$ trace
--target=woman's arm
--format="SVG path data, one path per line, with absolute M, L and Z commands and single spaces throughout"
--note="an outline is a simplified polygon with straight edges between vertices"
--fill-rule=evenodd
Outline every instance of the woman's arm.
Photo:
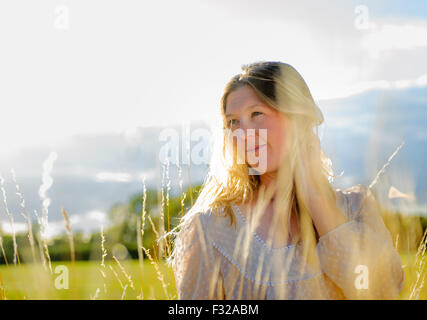
M 298 191 L 300 196 L 308 207 L 314 225 L 320 237 L 341 225 L 347 221 L 347 217 L 342 213 L 336 205 L 336 201 L 331 198 L 331 194 L 323 192 L 331 190 L 329 182 L 324 174 L 321 165 L 321 152 L 319 139 L 313 135 L 310 145 L 306 147 L 303 145 L 300 151 L 301 155 L 300 162 L 297 167 L 297 171 L 300 187 Z
M 219 260 L 215 259 L 213 248 L 207 232 L 206 225 L 207 217 L 202 214 L 195 214 L 190 220 L 180 231 L 175 242 L 175 250 L 173 266 L 177 291 L 179 300 L 219 299 L 223 299 L 223 283 L 219 268 Z
M 347 299 L 397 299 L 404 283 L 404 275 L 399 254 L 393 245 L 391 236 L 379 215 L 374 198 L 368 189 L 359 185 L 354 192 L 346 194 L 350 212 L 349 221 L 343 223 L 320 237 L 317 250 L 322 268 L 326 274 L 335 284 L 341 288 Z
M 404 283 L 404 275 L 399 254 L 393 245 L 391 236 L 378 213 L 375 200 L 369 190 L 361 185 L 357 186 L 355 192 L 344 194 L 349 205 L 347 212 L 341 212 L 329 194 L 325 194 L 327 182 L 320 166 L 320 143 L 316 136 L 308 148 L 302 148 L 301 159 L 298 172 L 302 185 L 300 192 L 308 206 L 312 220 L 320 238 L 317 249 L 321 266 L 326 275 L 340 287 L 347 299 L 394 299 L 398 297 Z

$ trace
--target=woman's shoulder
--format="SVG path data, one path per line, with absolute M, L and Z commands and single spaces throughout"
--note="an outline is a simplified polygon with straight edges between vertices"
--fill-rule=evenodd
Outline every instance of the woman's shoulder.
M 216 209 L 209 207 L 208 208 L 198 209 L 192 208 L 182 219 L 181 223 L 182 225 L 181 230 L 189 228 L 194 228 L 197 224 L 201 227 L 201 231 L 205 232 L 211 235 L 218 231 L 218 228 L 224 223 L 225 219 L 225 208 L 221 207 Z
M 361 213 L 361 209 L 365 206 L 374 204 L 374 198 L 372 193 L 369 188 L 361 184 L 356 185 L 352 186 L 345 189 L 344 190 L 339 188 L 335 189 L 336 193 L 340 196 L 340 201 L 345 208 L 346 213 L 348 218 L 351 219 L 357 218 Z
M 349 199 L 359 199 L 359 200 L 365 196 L 368 192 L 368 188 L 365 186 L 361 184 L 357 184 L 357 185 L 352 186 L 345 189 L 337 188 L 335 188 L 335 192 L 340 195 L 344 198 Z

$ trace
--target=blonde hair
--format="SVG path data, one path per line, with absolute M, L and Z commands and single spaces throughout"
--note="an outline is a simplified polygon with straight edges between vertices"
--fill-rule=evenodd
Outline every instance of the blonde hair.
M 287 115 L 290 120 L 292 134 L 286 137 L 288 141 L 288 155 L 285 161 L 280 165 L 278 178 L 280 185 L 278 189 L 280 193 L 275 202 L 277 208 L 284 208 L 285 212 L 293 212 L 297 215 L 298 227 L 300 237 L 292 239 L 295 242 L 304 239 L 313 246 L 318 238 L 304 200 L 300 195 L 302 185 L 298 170 L 301 148 L 310 144 L 318 133 L 317 128 L 324 121 L 322 113 L 314 101 L 307 84 L 299 73 L 289 64 L 273 61 L 261 61 L 242 66 L 242 73 L 234 76 L 226 85 L 220 104 L 220 109 L 223 121 L 221 134 L 217 136 L 212 155 L 210 170 L 203 184 L 196 202 L 177 227 L 184 225 L 194 214 L 210 210 L 215 214 L 226 215 L 230 220 L 230 225 L 235 225 L 235 219 L 232 205 L 252 200 L 257 189 L 264 198 L 271 196 L 260 183 L 259 175 L 250 175 L 248 163 L 238 164 L 235 160 L 235 156 L 229 157 L 230 152 L 235 152 L 235 148 L 230 146 L 228 142 L 225 113 L 229 94 L 242 86 L 250 86 L 261 100 L 270 106 Z M 334 176 L 328 158 L 321 149 L 320 160 L 321 175 L 330 181 Z M 335 194 L 330 184 L 321 179 L 315 183 L 323 190 L 325 196 L 335 202 Z M 257 205 L 259 212 L 270 201 L 266 201 L 263 205 Z M 289 224 L 291 213 L 288 217 Z M 310 255 L 307 250 L 305 255 Z

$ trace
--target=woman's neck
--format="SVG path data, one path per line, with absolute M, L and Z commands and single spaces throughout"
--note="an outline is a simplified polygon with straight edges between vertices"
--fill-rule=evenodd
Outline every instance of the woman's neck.
M 263 190 L 267 190 L 269 188 L 275 188 L 276 180 L 277 176 L 277 172 L 273 171 L 275 172 L 269 172 L 264 174 L 260 176 L 260 186 L 262 186 L 266 189 Z M 276 190 L 274 190 L 271 199 L 271 201 L 274 201 Z
M 295 237 L 298 232 L 296 222 L 296 215 L 291 213 L 290 221 L 291 225 L 288 225 L 289 223 L 288 215 L 281 211 L 276 213 L 276 206 L 275 202 L 276 190 L 274 190 L 273 194 L 268 198 L 268 203 L 264 204 L 266 206 L 263 210 L 261 217 L 262 223 L 269 227 L 276 226 L 273 229 L 285 227 L 276 232 L 287 232 L 290 240 L 291 234 Z M 244 203 L 242 206 L 243 211 L 249 216 L 251 215 L 259 200 L 262 201 L 262 197 L 271 192 L 265 190 L 269 187 L 273 187 L 277 188 L 276 181 L 276 173 L 268 173 L 260 176 L 260 187 L 262 186 L 266 188 L 263 192 L 258 187 L 254 192 L 254 196 L 249 203 Z M 292 229 L 292 233 L 290 233 L 289 229 Z M 283 230 L 288 229 L 288 232 Z M 271 231 L 274 233 L 277 231 Z

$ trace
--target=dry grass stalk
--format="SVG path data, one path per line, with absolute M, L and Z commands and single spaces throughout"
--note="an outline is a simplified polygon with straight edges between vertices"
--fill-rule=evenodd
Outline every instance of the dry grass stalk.
M 142 245 L 143 247 L 142 238 L 143 230 L 141 230 L 141 221 L 138 217 L 137 220 L 137 231 L 136 229 L 137 237 L 137 245 L 138 257 L 140 272 L 140 283 L 141 291 L 140 298 L 142 301 L 143 297 L 142 287 L 143 283 L 143 273 L 144 275 L 143 268 L 143 258 Z M 137 298 L 139 299 L 139 295 Z
M 71 264 L 72 270 L 72 274 L 74 280 L 75 256 L 75 249 L 73 236 L 71 228 L 71 225 L 67 211 L 62 207 L 61 212 L 64 218 L 65 224 L 66 233 L 68 238 L 70 249 Z M 76 297 L 76 293 L 74 289 L 73 292 L 73 296 Z
M 181 202 L 180 201 L 181 207 L 180 215 L 181 217 L 183 216 L 185 199 L 186 198 L 186 194 L 183 190 L 183 184 L 182 173 L 182 169 L 180 165 L 179 157 L 179 153 L 177 149 L 176 155 L 177 153 L 177 160 L 176 160 L 178 171 L 178 178 L 180 190 L 180 194 L 182 195 Z M 178 147 L 177 148 L 178 150 Z
M 419 295 L 420 295 L 424 286 L 425 280 L 427 276 L 427 261 L 426 257 L 427 243 L 427 229 L 426 229 L 423 236 L 420 244 L 417 251 L 415 263 L 416 269 L 416 273 L 417 277 L 411 289 L 411 293 L 410 294 L 409 299 L 419 299 Z
M 107 255 L 107 251 L 106 251 L 104 243 L 105 243 L 105 238 L 103 230 L 103 225 L 101 225 L 101 268 L 99 268 L 99 270 L 101 274 L 103 279 L 104 293 L 107 293 L 106 280 L 106 273 L 105 258 Z
M 3 300 L 7 300 L 6 294 L 5 292 L 5 288 L 3 284 L 1 273 L 0 274 L 0 299 Z
M 143 239 L 145 227 L 146 207 L 147 192 L 146 190 L 145 179 L 144 177 L 143 184 L 143 193 L 142 206 L 141 219 L 142 217 L 141 232 L 141 236 Z
M 191 143 L 190 139 L 186 139 L 185 143 L 185 147 L 187 156 L 186 162 L 188 165 L 188 172 L 187 170 L 188 176 L 189 188 L 190 198 L 190 202 L 192 208 L 193 206 L 193 193 L 191 179 L 191 157 L 190 152 L 188 152 L 191 148 Z M 186 124 L 185 130 L 188 138 L 190 129 L 190 124 L 189 124 L 187 126 Z
M 91 298 L 89 299 L 93 300 L 96 300 L 98 297 L 100 290 L 101 289 L 97 288 L 94 295 L 89 297 Z
M 150 215 L 146 216 L 148 217 L 148 219 L 150 222 L 152 229 L 156 236 L 156 240 L 157 239 L 159 238 L 159 233 L 158 233 L 152 220 Z
M 110 264 L 109 266 L 110 270 L 114 273 L 113 274 L 118 281 L 122 289 L 124 288 L 123 284 L 121 280 L 118 275 L 114 269 Z
M 113 267 L 110 264 L 109 266 L 115 277 L 118 281 L 122 289 L 122 293 L 121 300 L 124 300 L 125 295 L 127 287 L 128 287 L 128 284 L 123 285 L 123 284 L 118 275 L 115 271 Z
M 163 165 L 161 185 L 161 207 L 160 205 L 161 210 L 160 211 L 159 226 L 158 228 L 160 236 L 163 236 L 164 232 L 164 221 L 165 201 L 165 194 L 164 190 L 165 186 L 165 177 L 167 173 L 169 165 L 169 162 L 167 157 L 166 160 L 166 165 Z M 165 242 L 163 241 L 158 241 L 159 245 L 158 249 L 159 253 L 159 257 L 164 255 Z M 161 237 L 157 237 L 158 240 Z
M 16 178 L 16 174 L 13 168 L 12 170 L 11 168 L 11 172 L 13 180 L 15 184 L 16 189 L 16 193 L 18 196 L 20 200 L 20 205 L 23 211 L 21 214 L 24 218 L 27 224 L 28 232 L 28 239 L 30 244 L 33 260 L 35 264 L 37 262 L 36 258 L 35 249 L 35 242 L 33 234 L 32 225 L 31 219 L 26 211 L 25 205 L 25 201 Z
M 121 300 L 124 300 L 126 292 L 126 290 L 128 286 L 128 284 L 126 284 L 123 289 L 122 296 L 121 295 Z
M 36 248 L 35 250 L 36 245 L 33 232 L 32 222 L 30 217 L 26 210 L 25 204 L 25 200 L 22 193 L 19 185 L 17 181 L 15 170 L 12 167 L 11 171 L 12 177 L 15 184 L 16 191 L 16 195 L 18 196 L 20 201 L 20 205 L 22 209 L 21 215 L 23 216 L 27 224 L 28 238 L 31 250 L 32 257 L 34 264 L 38 263 L 36 256 Z M 36 275 L 37 283 L 38 281 L 38 285 L 41 289 L 42 286 L 40 277 Z
M 2 253 L 6 266 L 8 266 L 8 261 L 4 248 L 3 243 L 3 239 L 0 233 L 0 248 L 2 252 Z
M 53 164 L 57 158 L 57 152 L 51 152 L 48 157 L 43 163 L 42 182 L 38 192 L 39 196 L 42 201 L 42 213 L 41 218 L 37 216 L 39 223 L 41 227 L 40 232 L 42 237 L 42 241 L 44 250 L 44 254 L 49 264 L 49 269 L 52 275 L 53 274 L 47 241 L 47 235 L 46 235 L 48 224 L 48 209 L 50 205 L 51 199 L 47 196 L 47 192 L 53 184 L 53 179 L 51 173 L 53 168 Z
M 167 232 L 171 231 L 170 230 L 170 194 L 171 184 L 171 180 L 169 176 L 169 162 L 167 159 L 166 174 L 166 182 L 167 180 L 166 189 L 166 198 L 167 218 L 167 225 L 168 223 Z M 164 239 L 167 249 L 167 254 L 170 255 L 171 253 L 171 249 L 168 241 L 166 237 L 165 240 Z
M 146 210 L 146 206 L 147 194 L 145 182 L 145 176 L 143 179 L 142 208 L 141 206 L 141 219 L 137 219 L 137 237 L 138 255 L 140 271 L 140 281 L 141 291 L 140 296 L 136 297 L 139 299 L 144 299 L 142 288 L 143 283 L 144 266 L 144 262 L 143 251 L 142 251 L 144 235 L 145 226 Z
M 68 215 L 65 209 L 61 207 L 61 211 L 65 221 L 65 227 L 67 235 L 69 241 L 70 249 L 71 260 L 74 265 L 75 257 L 75 252 L 73 236 Z
M 164 292 L 168 300 L 170 299 L 167 290 L 167 286 L 164 280 L 163 274 L 161 272 L 159 266 L 154 260 L 151 256 L 148 249 L 145 249 L 143 246 L 143 249 L 145 253 L 149 259 L 151 263 L 154 267 L 156 271 L 157 275 L 157 277 L 161 283 L 164 290 Z
M 34 212 L 37 218 L 40 227 L 39 238 L 38 242 L 39 242 L 40 253 L 44 268 L 50 271 L 50 274 L 53 274 L 52 266 L 50 257 L 49 253 L 47 240 L 45 234 L 47 226 L 44 220 L 43 221 L 43 217 L 39 217 L 39 216 L 36 210 L 34 210 Z
M 6 265 L 6 267 L 10 275 L 10 277 L 12 285 L 13 290 L 15 293 L 15 298 L 17 298 L 16 292 L 17 292 L 15 283 L 14 278 L 11 272 L 8 261 L 4 248 L 3 243 L 3 239 L 0 233 L 0 248 L 2 252 L 3 257 Z
M 13 258 L 14 265 L 16 266 L 17 262 L 20 263 L 20 261 L 18 251 L 18 247 L 16 239 L 16 234 L 13 216 L 12 215 L 10 211 L 8 206 L 6 192 L 4 186 L 4 179 L 0 174 L 0 182 L 4 205 L 5 205 L 5 209 L 10 222 L 13 240 L 14 257 Z
M 391 161 L 399 151 L 402 147 L 404 144 L 404 142 L 402 142 L 388 159 L 387 161 L 379 171 L 374 179 L 369 186 L 368 189 L 372 189 L 372 188 L 377 182 L 380 176 L 384 173 L 386 168 L 391 162 Z
M 117 264 L 118 264 L 119 268 L 127 280 L 130 286 L 134 291 L 135 289 L 134 283 L 130 275 L 126 272 L 125 268 L 121 265 L 120 261 L 113 255 L 113 258 Z
M 6 192 L 4 186 L 4 179 L 1 174 L 0 176 L 0 184 L 3 197 L 3 201 L 4 203 L 6 212 L 11 226 L 13 243 L 13 253 L 14 251 L 13 261 L 15 266 L 17 265 L 21 268 L 21 264 L 18 249 L 18 243 L 17 245 L 15 226 L 13 216 L 10 211 L 9 208 L 7 200 Z M 23 292 L 24 290 L 23 298 L 25 299 L 27 298 L 26 289 L 24 284 L 22 281 Z
M 140 300 L 144 300 L 144 297 L 142 287 L 140 289 L 140 295 L 137 296 L 137 299 Z

